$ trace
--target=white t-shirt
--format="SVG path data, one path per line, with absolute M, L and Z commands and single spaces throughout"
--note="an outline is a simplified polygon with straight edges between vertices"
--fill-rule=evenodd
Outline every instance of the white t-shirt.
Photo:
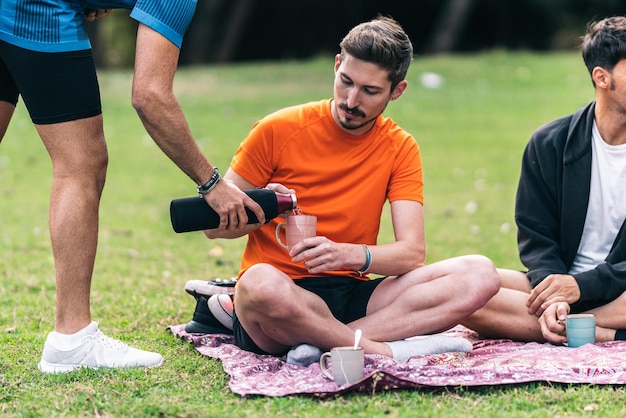
M 573 264 L 569 273 L 574 274 L 590 270 L 604 262 L 626 217 L 626 144 L 613 146 L 606 143 L 602 138 L 594 121 L 592 132 L 592 152 L 591 185 L 588 208 L 581 241 Z

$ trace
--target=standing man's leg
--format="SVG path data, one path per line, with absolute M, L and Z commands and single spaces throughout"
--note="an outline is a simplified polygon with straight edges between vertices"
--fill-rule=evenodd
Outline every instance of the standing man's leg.
M 48 335 L 39 367 L 43 372 L 67 372 L 79 367 L 126 367 L 157 366 L 162 363 L 162 357 L 158 354 L 135 349 L 107 337 L 98 330 L 98 324 L 91 321 L 90 304 L 90 288 L 97 246 L 100 198 L 104 185 L 108 157 L 102 127 L 102 115 L 54 124 L 37 125 L 37 129 L 52 160 L 53 178 L 50 202 L 50 232 L 56 271 L 56 310 L 55 331 Z
M 107 151 L 102 126 L 102 115 L 89 118 L 56 124 L 37 125 L 37 129 L 52 160 L 53 178 L 50 200 L 50 215 L 49 222 L 52 247 L 56 270 L 56 299 L 57 303 L 55 331 L 65 334 L 72 334 L 84 328 L 91 323 L 90 304 L 90 288 L 97 245 L 100 198 L 104 187 L 107 164 Z
M 20 93 L 41 138 L 52 160 L 53 180 L 50 201 L 50 233 L 56 272 L 56 306 L 55 331 L 48 334 L 39 368 L 45 372 L 64 372 L 73 370 L 77 367 L 119 367 L 158 366 L 163 362 L 159 354 L 135 349 L 105 336 L 98 330 L 98 324 L 91 321 L 90 304 L 90 288 L 97 246 L 100 196 L 104 187 L 108 158 L 103 129 L 99 89 L 91 50 L 62 53 L 38 53 L 0 42 L 0 56 L 10 77 L 4 79 L 10 81 Z

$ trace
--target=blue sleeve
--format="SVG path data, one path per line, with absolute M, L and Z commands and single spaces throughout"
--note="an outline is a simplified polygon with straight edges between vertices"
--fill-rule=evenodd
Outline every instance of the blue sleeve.
M 145 25 L 159 33 L 180 48 L 182 44 L 183 37 L 195 12 L 197 0 L 80 0 L 85 9 L 97 10 L 108 9 L 132 9 L 130 16 L 137 21 Z
M 181 48 L 183 37 L 195 12 L 197 0 L 138 0 L 131 13 L 132 18 L 161 34 L 179 48 Z

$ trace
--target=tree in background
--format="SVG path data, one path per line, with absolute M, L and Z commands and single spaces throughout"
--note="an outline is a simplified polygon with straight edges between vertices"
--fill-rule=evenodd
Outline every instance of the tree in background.
M 417 54 L 468 52 L 495 49 L 519 49 L 536 50 L 571 49 L 576 47 L 588 21 L 595 18 L 599 19 L 611 15 L 626 14 L 626 3 L 622 0 L 522 0 L 515 2 L 496 0 L 302 0 L 298 2 L 283 0 L 262 1 L 256 0 L 200 0 L 193 20 L 185 37 L 180 58 L 180 65 L 245 61 L 293 59 L 305 59 L 316 55 L 337 53 L 339 41 L 348 29 L 379 14 L 390 15 L 401 23 L 413 41 Z M 102 67 L 117 67 L 130 66 L 133 61 L 133 48 L 137 26 L 126 11 L 116 11 L 104 20 L 97 22 L 90 28 L 98 65 Z

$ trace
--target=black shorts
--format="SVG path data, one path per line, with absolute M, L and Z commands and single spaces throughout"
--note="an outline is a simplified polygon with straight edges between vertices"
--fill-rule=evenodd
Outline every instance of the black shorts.
M 294 283 L 302 288 L 312 292 L 323 299 L 331 311 L 334 317 L 343 323 L 347 324 L 365 316 L 368 302 L 375 288 L 381 283 L 384 278 L 380 278 L 367 281 L 346 277 L 321 277 L 319 278 L 309 278 L 295 279 Z M 233 331 L 236 345 L 242 349 L 260 354 L 269 354 L 260 349 L 244 329 L 238 319 L 235 311 L 233 315 Z
M 0 100 L 16 105 L 20 94 L 34 124 L 51 124 L 86 118 L 101 114 L 101 101 L 92 50 L 55 53 L 45 53 L 28 50 L 0 41 Z

